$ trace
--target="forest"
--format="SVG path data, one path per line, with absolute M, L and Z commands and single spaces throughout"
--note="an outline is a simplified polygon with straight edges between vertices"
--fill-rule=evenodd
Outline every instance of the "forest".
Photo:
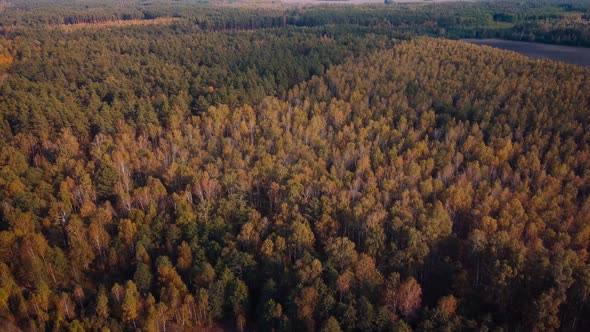
M 590 6 L 583 0 L 499 1 L 449 3 L 310 6 L 176 1 L 69 1 L 27 0 L 0 4 L 0 331 L 330 331 L 590 331 L 590 68 L 530 58 L 510 52 L 453 40 L 467 37 L 494 37 L 590 47 Z

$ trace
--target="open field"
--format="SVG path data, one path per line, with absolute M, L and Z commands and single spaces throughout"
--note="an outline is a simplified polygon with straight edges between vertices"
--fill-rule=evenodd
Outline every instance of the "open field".
M 287 4 L 350 4 L 356 5 L 363 4 L 380 4 L 385 2 L 382 0 L 283 0 L 280 2 Z M 398 0 L 394 3 L 429 3 L 452 2 L 456 2 L 461 0 Z
M 554 45 L 527 42 L 513 41 L 497 39 L 462 39 L 464 41 L 478 45 L 482 45 L 489 46 L 512 51 L 534 58 L 541 58 L 564 62 L 584 66 L 590 66 L 590 49 L 588 48 Z

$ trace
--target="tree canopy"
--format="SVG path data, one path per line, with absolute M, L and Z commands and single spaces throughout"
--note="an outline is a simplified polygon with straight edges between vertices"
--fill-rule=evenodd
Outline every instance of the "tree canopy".
M 590 329 L 590 196 L 590 69 L 546 60 L 534 60 L 514 53 L 441 38 L 411 36 L 398 29 L 384 29 L 381 15 L 404 16 L 404 11 L 426 11 L 431 5 L 400 5 L 332 8 L 248 9 L 180 3 L 177 7 L 158 4 L 119 8 L 109 4 L 42 13 L 43 4 L 21 3 L 3 9 L 0 60 L 0 325 L 31 331 L 182 331 L 223 325 L 236 330 L 326 331 L 583 330 Z M 511 10 L 511 4 L 501 3 L 465 4 L 466 8 L 498 9 L 497 22 L 525 20 Z M 543 2 L 525 5 L 541 15 L 586 10 L 582 2 L 564 8 Z M 159 17 L 176 18 L 163 24 L 95 26 L 108 21 L 150 20 Z M 367 13 L 369 22 L 353 22 Z M 63 25 L 88 24 L 63 30 Z M 441 8 L 458 11 L 454 3 Z

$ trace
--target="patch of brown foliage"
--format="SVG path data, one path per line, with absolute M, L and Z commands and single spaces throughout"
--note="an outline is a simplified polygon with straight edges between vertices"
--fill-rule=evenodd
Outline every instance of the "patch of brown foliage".
M 55 27 L 67 32 L 72 31 L 78 30 L 86 28 L 100 28 L 119 27 L 134 26 L 157 25 L 169 25 L 173 23 L 177 22 L 181 19 L 175 18 L 165 17 L 167 18 L 146 19 L 142 20 L 120 20 L 97 23 L 89 23 L 67 24 L 59 25 Z

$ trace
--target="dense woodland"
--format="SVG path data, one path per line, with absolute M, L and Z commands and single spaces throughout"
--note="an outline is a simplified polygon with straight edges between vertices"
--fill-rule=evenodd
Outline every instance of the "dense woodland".
M 590 69 L 544 60 L 534 60 L 509 52 L 419 34 L 445 36 L 476 31 L 472 25 L 444 31 L 425 14 L 432 5 L 390 5 L 355 7 L 266 7 L 258 9 L 184 3 L 85 2 L 59 5 L 27 2 L 0 6 L 0 326 L 1 331 L 191 331 L 203 329 L 255 331 L 590 331 Z M 491 25 L 542 22 L 550 35 L 563 20 L 588 12 L 586 2 L 538 2 L 521 4 L 538 15 L 515 14 L 510 3 L 437 4 L 439 18 L 469 17 L 468 12 L 490 17 Z M 575 26 L 573 35 L 588 37 L 588 30 Z M 124 25 L 123 21 L 148 21 L 141 25 Z
M 131 0 L 109 0 L 105 1 L 85 0 L 73 3 L 45 0 L 22 0 L 5 7 L 4 14 L 0 16 L 0 34 L 12 31 L 16 28 L 55 25 L 170 17 L 183 18 L 205 30 L 217 31 L 274 28 L 289 26 L 308 27 L 319 27 L 328 25 L 365 27 L 390 31 L 402 35 L 414 34 L 438 36 L 454 39 L 461 38 L 496 38 L 590 47 L 590 3 L 586 0 L 548 0 L 526 1 L 499 0 L 447 3 L 426 3 L 410 4 L 393 2 L 388 5 L 344 6 L 325 5 L 321 6 L 290 6 L 262 1 L 261 5 L 241 5 L 239 0 L 233 6 L 222 0 L 209 0 L 226 5 L 221 6 L 205 5 L 200 1 L 180 0 L 162 0 L 138 2 Z

